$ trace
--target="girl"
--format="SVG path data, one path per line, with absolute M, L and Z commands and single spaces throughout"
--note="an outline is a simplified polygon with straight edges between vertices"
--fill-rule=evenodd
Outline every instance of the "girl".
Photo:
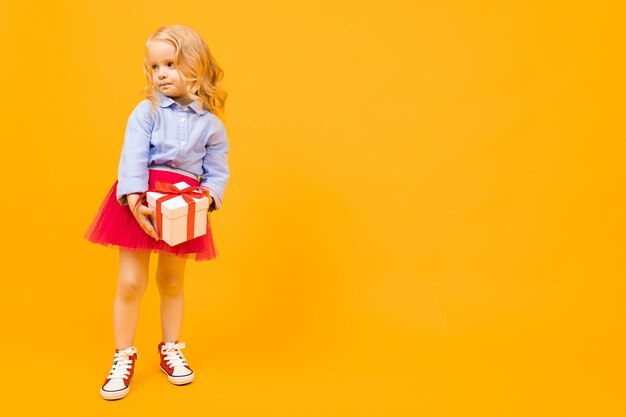
M 155 212 L 137 198 L 144 192 L 155 187 L 158 180 L 173 183 L 184 181 L 191 186 L 201 186 L 208 191 L 209 213 L 221 208 L 224 191 L 229 178 L 228 155 L 229 145 L 224 125 L 218 116 L 223 114 L 227 94 L 220 85 L 223 73 L 202 39 L 193 29 L 182 25 L 163 26 L 147 39 L 143 73 L 147 76 L 146 98 L 137 105 L 128 118 L 124 141 L 118 168 L 118 177 L 106 196 L 85 235 L 88 241 L 108 246 L 119 246 L 119 281 L 113 311 L 113 323 L 116 348 L 112 368 L 100 389 L 101 395 L 108 400 L 123 398 L 128 392 L 138 354 L 133 342 L 141 299 L 147 287 L 149 258 L 152 252 L 159 252 L 156 280 L 161 299 L 162 340 L 159 344 L 160 368 L 172 383 L 178 385 L 190 383 L 195 375 L 181 351 L 185 344 L 179 341 L 184 309 L 183 284 L 186 259 L 193 257 L 198 261 L 214 259 L 218 253 L 212 238 L 209 215 L 206 234 L 171 247 L 160 239 L 148 216 Z

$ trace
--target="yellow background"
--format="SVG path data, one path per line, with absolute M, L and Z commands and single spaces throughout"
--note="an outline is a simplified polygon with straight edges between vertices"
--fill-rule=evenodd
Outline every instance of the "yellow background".
M 2 348 L 1 387 L 3 415 L 184 416 L 623 416 L 626 412 L 624 240 L 625 73 L 621 2 L 543 1 L 437 1 L 207 2 L 203 1 L 21 2 L 0 3 L 2 155 Z M 225 73 L 231 175 L 222 209 L 211 216 L 220 257 L 208 263 L 187 264 L 184 352 L 198 375 L 193 384 L 181 388 L 169 384 L 158 368 L 158 294 L 153 278 L 156 255 L 151 260 L 151 283 L 142 303 L 136 341 L 140 356 L 129 396 L 118 402 L 105 402 L 97 392 L 110 368 L 114 347 L 111 318 L 117 278 L 117 251 L 84 241 L 84 232 L 116 176 L 126 119 L 141 97 L 144 79 L 141 69 L 145 40 L 159 25 L 188 24 L 203 36 Z

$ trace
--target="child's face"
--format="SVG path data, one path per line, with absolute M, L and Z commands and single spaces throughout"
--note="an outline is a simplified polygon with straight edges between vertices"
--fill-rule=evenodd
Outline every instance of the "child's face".
M 147 52 L 148 63 L 152 71 L 152 80 L 158 91 L 174 99 L 186 99 L 185 81 L 182 78 L 174 62 L 175 49 L 173 45 L 162 41 L 152 41 L 148 47 Z

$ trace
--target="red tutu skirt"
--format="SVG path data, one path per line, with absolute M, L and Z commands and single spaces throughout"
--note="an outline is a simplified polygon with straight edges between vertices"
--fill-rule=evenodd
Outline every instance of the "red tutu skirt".
M 110 247 L 118 246 L 131 251 L 147 251 L 170 254 L 185 258 L 195 257 L 195 261 L 210 260 L 219 255 L 212 236 L 209 214 L 207 221 L 207 233 L 185 242 L 172 246 L 161 240 L 157 241 L 143 230 L 132 214 L 128 205 L 121 206 L 116 197 L 116 193 L 118 181 L 116 180 L 106 196 L 84 237 L 88 241 Z M 192 186 L 200 185 L 198 180 L 176 172 L 153 169 L 149 169 L 149 188 L 155 188 L 157 180 L 169 182 L 173 184 L 182 181 Z M 143 205 L 147 206 L 147 202 L 144 201 Z

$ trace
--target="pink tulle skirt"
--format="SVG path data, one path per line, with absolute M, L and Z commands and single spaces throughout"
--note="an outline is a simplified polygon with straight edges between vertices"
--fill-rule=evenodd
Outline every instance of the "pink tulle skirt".
M 219 253 L 214 243 L 212 235 L 209 215 L 207 221 L 207 233 L 185 242 L 172 246 L 161 240 L 157 241 L 143 230 L 132 214 L 128 205 L 121 206 L 116 197 L 116 193 L 118 181 L 116 180 L 106 196 L 84 237 L 88 241 L 110 247 L 115 245 L 130 251 L 148 251 L 169 254 L 184 258 L 190 258 L 195 257 L 196 261 L 210 260 L 216 257 Z M 154 188 L 157 180 L 169 182 L 173 184 L 182 181 L 192 186 L 200 185 L 198 180 L 176 172 L 153 169 L 149 169 L 149 188 Z M 147 202 L 142 203 L 147 207 Z

